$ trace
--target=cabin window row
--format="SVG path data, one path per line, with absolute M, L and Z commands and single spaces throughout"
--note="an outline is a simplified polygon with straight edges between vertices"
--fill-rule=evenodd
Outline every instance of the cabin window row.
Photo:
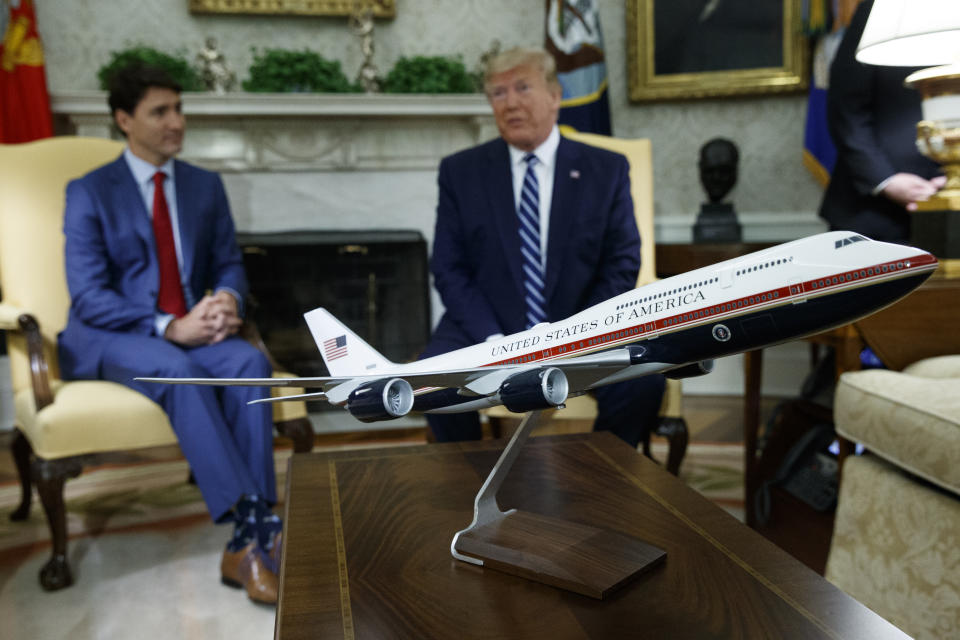
M 721 313 L 727 312 L 741 308 L 745 305 L 749 306 L 758 303 L 767 302 L 779 298 L 779 292 L 776 291 L 729 303 L 712 307 L 699 311 L 681 315 L 664 321 L 664 326 L 671 326 L 683 322 Z
M 881 267 L 851 272 L 830 278 L 821 279 L 812 283 L 812 289 L 821 288 L 833 284 L 837 284 L 871 276 L 886 273 L 895 270 L 903 269 L 905 265 L 902 261 L 894 265 L 882 265 Z
M 739 276 L 758 271 L 759 270 L 782 265 L 793 261 L 794 258 L 791 256 L 787 258 L 783 258 L 761 264 L 745 269 L 737 271 L 735 275 Z
M 617 306 L 617 310 L 667 297 L 668 297 L 699 288 L 716 282 L 720 279 L 717 276 L 704 281 L 656 294 Z

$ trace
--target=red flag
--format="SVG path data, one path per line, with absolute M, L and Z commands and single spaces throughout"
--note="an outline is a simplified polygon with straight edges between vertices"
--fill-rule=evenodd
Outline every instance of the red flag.
M 43 51 L 37 28 L 33 0 L 13 0 L 9 9 L 9 20 L 3 41 L 0 45 L 0 143 L 19 143 L 52 136 L 52 120 L 45 76 Z

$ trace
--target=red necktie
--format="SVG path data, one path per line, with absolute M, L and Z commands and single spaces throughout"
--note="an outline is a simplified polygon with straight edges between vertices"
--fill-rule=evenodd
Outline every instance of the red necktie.
M 159 271 L 159 279 L 158 308 L 163 312 L 172 314 L 179 318 L 185 315 L 187 311 L 181 283 L 171 221 L 168 206 L 163 187 L 165 176 L 164 172 L 158 172 L 154 175 L 153 226 L 155 238 Z

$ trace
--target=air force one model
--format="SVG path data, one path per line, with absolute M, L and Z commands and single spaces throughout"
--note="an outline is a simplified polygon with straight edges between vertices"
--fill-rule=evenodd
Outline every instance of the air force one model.
M 323 389 L 319 392 L 257 400 L 261 402 L 321 398 L 346 408 L 356 419 L 366 422 L 394 419 L 410 412 L 455 413 L 500 405 L 518 413 L 563 406 L 566 399 L 600 386 L 653 373 L 679 378 L 702 375 L 712 370 L 712 359 L 783 342 L 855 321 L 897 301 L 919 286 L 937 268 L 937 258 L 920 249 L 875 241 L 851 232 L 828 232 L 784 244 L 639 287 L 560 321 L 540 324 L 525 331 L 405 365 L 390 362 L 321 307 L 304 315 L 331 376 L 276 379 L 138 378 L 148 382 L 217 385 L 288 386 Z

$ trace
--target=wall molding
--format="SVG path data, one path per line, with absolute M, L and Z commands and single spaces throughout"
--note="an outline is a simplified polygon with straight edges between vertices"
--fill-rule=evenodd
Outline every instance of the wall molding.
M 744 242 L 783 242 L 827 231 L 826 223 L 813 211 L 799 211 L 797 212 L 740 212 L 737 216 L 742 228 Z M 656 242 L 668 244 L 682 244 L 692 242 L 693 234 L 692 230 L 696 220 L 696 215 L 677 213 L 657 214 L 654 218 Z

